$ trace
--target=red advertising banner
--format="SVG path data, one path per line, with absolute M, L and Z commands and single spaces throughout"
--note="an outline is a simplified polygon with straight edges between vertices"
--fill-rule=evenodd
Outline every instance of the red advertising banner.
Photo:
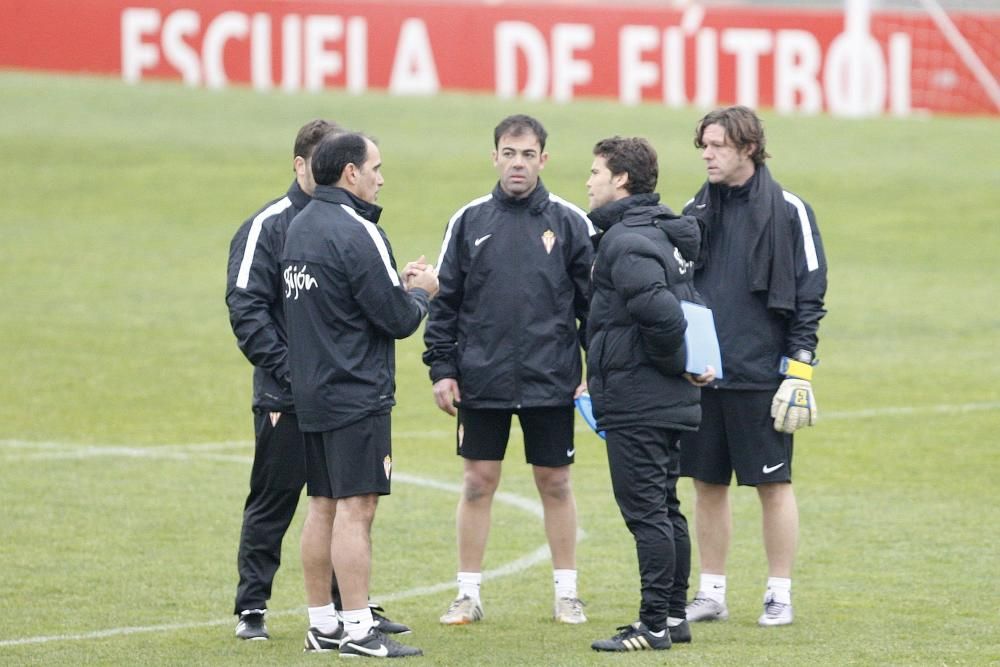
M 247 84 L 260 91 L 342 89 L 359 93 L 373 88 L 401 95 L 431 95 L 443 90 L 489 91 L 498 96 L 567 101 L 580 97 L 611 97 L 625 104 L 654 101 L 672 107 L 734 103 L 774 108 L 781 113 L 830 113 L 859 116 L 924 112 L 1000 114 L 1000 46 L 1000 13 L 966 14 L 882 12 L 851 18 L 842 12 L 796 9 L 615 7 L 613 11 L 594 6 L 417 2 L 270 0 L 135 1 L 7 0 L 0 7 L 5 36 L 0 45 L 0 67 L 116 75 L 131 83 L 165 78 L 210 88 Z

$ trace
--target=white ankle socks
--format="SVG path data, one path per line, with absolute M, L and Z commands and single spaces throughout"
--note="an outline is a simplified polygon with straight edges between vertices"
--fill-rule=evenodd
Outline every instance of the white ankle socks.
M 708 574 L 700 574 L 699 593 L 708 598 L 720 603 L 724 603 L 726 596 L 726 575 Z
M 553 571 L 553 577 L 555 592 L 556 599 L 567 598 L 577 598 L 577 570 L 561 569 L 557 569 Z
M 482 572 L 458 572 L 457 576 L 458 588 L 458 597 L 468 597 L 476 601 L 480 601 L 480 591 L 482 579 Z

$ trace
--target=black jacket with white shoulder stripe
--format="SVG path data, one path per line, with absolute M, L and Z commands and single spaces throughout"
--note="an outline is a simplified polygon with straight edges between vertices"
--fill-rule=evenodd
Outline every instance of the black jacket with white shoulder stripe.
M 282 294 L 281 259 L 286 233 L 293 218 L 309 203 L 311 198 L 293 181 L 285 196 L 269 202 L 243 223 L 232 238 L 228 259 L 226 301 L 229 311 L 231 325 L 241 351 L 254 366 L 252 406 L 256 409 L 281 412 L 294 412 L 287 356 L 287 342 Z
M 748 182 L 735 188 L 707 182 L 683 210 L 701 220 L 703 231 L 701 254 L 695 269 L 695 286 L 713 312 L 720 345 L 724 377 L 712 384 L 716 389 L 775 390 L 784 378 L 779 371 L 781 357 L 805 351 L 816 355 L 819 322 L 825 314 L 824 301 L 827 284 L 827 263 L 820 234 L 811 206 L 773 180 L 767 165 L 759 165 Z
M 292 221 L 286 238 L 282 262 L 292 388 L 300 427 L 306 433 L 340 429 L 368 416 L 388 413 L 395 403 L 395 341 L 415 333 L 428 308 L 429 294 L 421 289 L 405 290 L 398 274 L 388 239 L 378 224 L 381 207 L 361 200 L 342 188 L 319 185 L 315 191 L 313 201 Z
M 438 264 L 440 291 L 431 306 L 424 338 L 426 348 L 423 357 L 433 383 L 444 378 L 457 379 L 463 406 L 476 409 L 513 409 L 521 407 L 555 407 L 572 405 L 575 389 L 582 380 L 581 344 L 588 310 L 589 277 L 593 255 L 593 226 L 582 210 L 548 192 L 540 180 L 529 196 L 518 199 L 507 194 L 497 185 L 490 194 L 472 201 L 453 215 L 447 227 Z

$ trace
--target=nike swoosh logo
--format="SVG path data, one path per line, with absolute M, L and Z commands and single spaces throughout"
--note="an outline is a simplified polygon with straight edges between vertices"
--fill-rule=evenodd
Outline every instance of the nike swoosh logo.
M 388 654 L 388 647 L 384 644 L 380 644 L 379 648 L 375 650 L 368 649 L 355 643 L 351 642 L 351 647 L 361 652 L 374 657 L 386 657 Z
M 575 448 L 571 448 L 573 449 L 567 449 L 566 452 L 567 457 L 571 457 L 574 456 L 575 452 Z
M 703 209 L 708 205 L 706 204 L 699 204 L 694 206 L 697 209 Z
M 479 238 L 475 240 L 474 245 L 477 247 L 492 236 L 492 233 Z
M 773 466 L 764 465 L 762 468 L 762 472 L 765 474 L 771 473 L 780 468 L 784 465 L 784 461 L 778 464 Z

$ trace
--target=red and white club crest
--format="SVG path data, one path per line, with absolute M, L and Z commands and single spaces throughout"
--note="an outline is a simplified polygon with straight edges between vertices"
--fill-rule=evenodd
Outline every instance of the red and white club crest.
M 541 237 L 542 241 L 547 253 L 550 255 L 556 241 L 556 237 L 554 233 L 550 230 L 546 230 Z

